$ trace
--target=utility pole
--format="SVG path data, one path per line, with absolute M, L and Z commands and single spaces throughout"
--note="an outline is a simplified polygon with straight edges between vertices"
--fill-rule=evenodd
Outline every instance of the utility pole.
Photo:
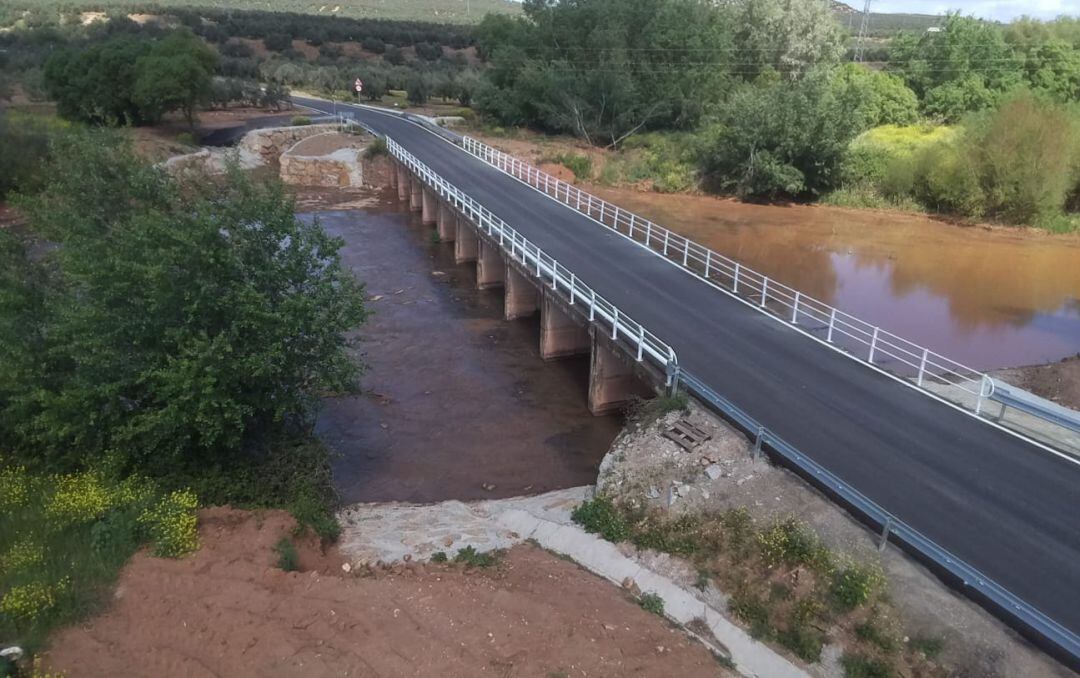
M 855 62 L 863 62 L 864 58 L 866 34 L 869 22 L 870 12 L 871 0 L 865 0 L 860 26 L 855 55 Z

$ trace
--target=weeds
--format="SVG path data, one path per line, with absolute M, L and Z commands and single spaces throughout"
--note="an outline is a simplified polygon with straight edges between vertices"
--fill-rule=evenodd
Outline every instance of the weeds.
M 584 502 L 573 510 L 571 514 L 571 519 L 582 526 L 587 532 L 600 534 L 606 540 L 617 543 L 626 540 L 630 534 L 629 526 L 611 500 L 605 497 L 598 496 L 591 500 Z
M 293 572 L 299 570 L 299 557 L 295 545 L 292 540 L 287 537 L 282 537 L 274 547 L 274 551 L 278 554 L 277 567 L 282 570 L 288 572 Z
M 664 616 L 664 601 L 657 593 L 644 593 L 638 598 L 638 603 L 641 608 L 659 616 Z
M 497 551 L 479 552 L 471 545 L 465 547 L 458 551 L 454 558 L 455 563 L 463 564 L 467 568 L 484 568 L 493 567 L 501 561 L 502 551 Z
M 878 621 L 871 619 L 856 625 L 854 629 L 856 637 L 865 642 L 875 646 L 887 654 L 895 653 L 901 646 L 900 640 L 892 633 L 888 629 L 881 625 Z
M 432 554 L 430 558 L 430 562 L 435 563 L 445 563 L 448 561 L 448 557 L 446 553 L 442 551 L 439 551 Z
M 888 662 L 859 653 L 845 653 L 841 658 L 841 665 L 844 670 L 845 678 L 890 678 L 895 675 L 892 667 Z
M 429 234 L 429 242 L 432 244 L 437 245 L 441 243 L 442 239 L 437 229 L 434 229 Z
M 834 604 L 842 611 L 850 611 L 868 602 L 885 584 L 884 576 L 879 567 L 874 565 L 851 562 L 845 562 L 834 570 L 833 578 L 831 586 L 831 593 Z
M 944 650 L 945 642 L 943 638 L 935 636 L 916 635 L 910 639 L 909 646 L 913 651 L 921 653 L 926 657 L 930 659 L 934 659 Z
M 388 149 L 385 139 L 381 137 L 376 137 L 365 149 L 363 153 L 363 158 L 370 160 L 382 156 L 388 155 Z
M 573 173 L 576 181 L 586 181 L 590 179 L 592 175 L 592 159 L 587 155 L 568 153 L 557 154 L 559 155 L 548 156 L 540 160 L 541 163 L 555 163 L 563 165 Z

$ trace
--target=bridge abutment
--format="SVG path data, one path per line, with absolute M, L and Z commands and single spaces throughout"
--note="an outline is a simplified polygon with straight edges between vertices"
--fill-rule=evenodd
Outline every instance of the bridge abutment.
M 588 352 L 591 348 L 591 339 L 587 328 L 581 325 L 549 294 L 543 292 L 541 303 L 540 355 L 542 359 L 549 360 Z
M 451 242 L 455 241 L 457 226 L 457 219 L 448 203 L 439 200 L 437 223 L 438 234 L 441 241 L 446 242 Z
M 425 225 L 433 225 L 437 222 L 438 198 L 434 192 L 428 188 L 424 187 L 422 191 L 422 199 L 421 222 Z
M 504 282 L 505 264 L 497 247 L 481 239 L 478 243 L 477 265 L 476 267 L 477 289 L 485 289 L 502 286 Z
M 476 230 L 468 223 L 459 218 L 456 231 L 455 250 L 455 263 L 459 264 L 471 261 L 476 261 L 478 256 L 479 239 Z
M 505 282 L 504 307 L 504 316 L 506 320 L 511 320 L 532 315 L 539 310 L 540 300 L 540 292 L 525 276 L 520 273 L 511 265 L 507 263 L 504 278 Z

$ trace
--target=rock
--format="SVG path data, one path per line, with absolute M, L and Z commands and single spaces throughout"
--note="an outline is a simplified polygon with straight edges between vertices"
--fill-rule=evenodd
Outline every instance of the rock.
M 754 474 L 751 474 L 737 480 L 736 481 L 736 485 L 739 486 L 750 480 L 754 477 Z
M 715 480 L 723 476 L 723 469 L 717 464 L 713 463 L 705 468 L 704 471 L 705 475 L 711 480 Z
M 486 491 L 490 492 L 495 490 L 497 486 L 495 484 L 489 483 L 482 483 L 480 487 Z
M 668 491 L 667 500 L 667 504 L 670 508 L 677 500 L 679 495 L 677 493 L 674 487 L 670 487 Z
M 18 662 L 24 657 L 24 652 L 22 648 L 18 646 L 10 646 L 0 650 L 0 657 L 11 662 Z
M 405 554 L 403 558 L 403 560 L 407 563 L 411 561 L 412 559 L 412 555 L 410 554 Z
M 346 562 L 342 564 L 341 569 L 346 573 L 347 573 L 351 572 L 352 568 L 351 564 Z
M 454 543 L 455 539 L 453 536 L 448 535 L 441 541 L 445 547 L 450 547 Z
M 711 496 L 709 492 L 705 490 L 701 490 L 702 497 L 703 499 L 708 500 Z
M 660 491 L 654 486 L 650 485 L 648 489 L 645 494 L 646 497 L 650 499 L 655 499 L 660 497 Z

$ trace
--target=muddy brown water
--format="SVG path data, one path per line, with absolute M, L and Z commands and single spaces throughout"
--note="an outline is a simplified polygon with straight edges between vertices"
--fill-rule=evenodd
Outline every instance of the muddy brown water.
M 1080 353 L 1080 236 L 1055 236 L 1012 229 L 991 229 L 950 225 L 923 216 L 811 206 L 755 205 L 702 196 L 666 195 L 619 189 L 590 188 L 594 193 L 740 261 L 788 285 L 901 336 L 975 368 L 990 369 L 1048 362 Z
M 332 471 L 343 502 L 382 501 L 422 502 L 516 496 L 593 483 L 602 458 L 623 423 L 619 416 L 593 417 L 587 409 L 588 358 L 544 362 L 538 355 L 539 326 L 537 318 L 503 321 L 502 289 L 476 291 L 474 264 L 454 265 L 452 244 L 431 243 L 431 228 L 386 200 L 378 210 L 319 212 L 324 229 L 345 241 L 341 257 L 365 284 L 372 314 L 360 329 L 356 352 L 368 367 L 361 380 L 363 394 L 326 399 L 317 423 L 317 433 L 336 452 Z

